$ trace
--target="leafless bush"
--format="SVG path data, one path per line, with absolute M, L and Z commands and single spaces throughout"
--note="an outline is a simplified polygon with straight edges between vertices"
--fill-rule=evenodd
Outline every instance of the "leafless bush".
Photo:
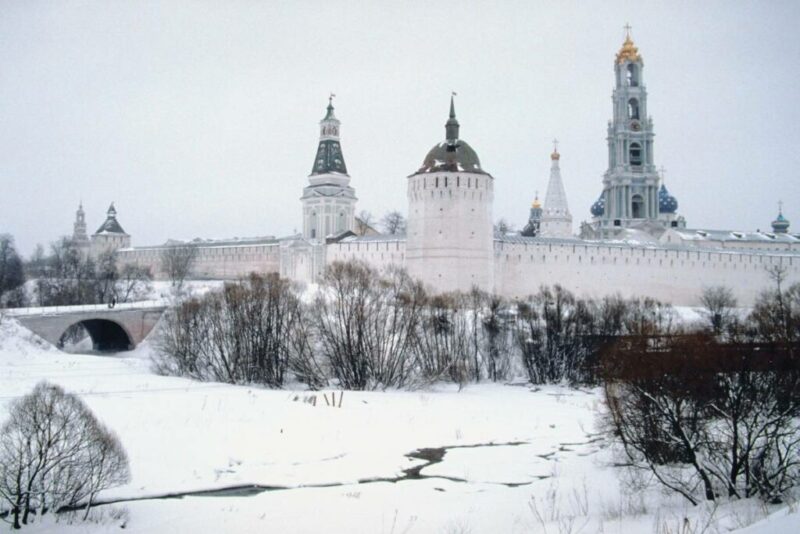
M 696 504 L 702 499 L 714 500 L 721 496 L 744 498 L 758 495 L 764 500 L 779 501 L 787 490 L 800 481 L 800 429 L 797 418 L 800 414 L 800 365 L 796 346 L 745 343 L 721 343 L 715 338 L 703 335 L 636 336 L 623 339 L 604 356 L 605 398 L 614 433 L 620 440 L 633 466 L 651 472 L 660 483 Z
M 735 309 L 737 305 L 737 301 L 730 288 L 723 286 L 713 286 L 704 289 L 701 295 L 700 301 L 703 307 L 703 314 L 706 318 L 712 330 L 715 335 L 720 335 L 730 330 L 737 323 L 737 317 L 735 313 Z
M 288 280 L 282 279 L 275 274 L 263 276 L 252 274 L 249 278 L 225 285 L 222 291 L 184 302 L 167 315 L 158 345 L 159 355 L 157 367 L 161 372 L 229 383 L 258 383 L 281 388 L 294 350 L 300 350 L 305 357 L 310 349 L 306 341 L 296 336 L 306 334 L 302 329 L 303 309 L 295 291 Z M 310 369 L 305 369 L 307 378 Z
M 160 254 L 160 258 L 161 270 L 171 282 L 172 287 L 179 291 L 182 287 L 186 279 L 191 273 L 195 263 L 198 252 L 197 247 L 191 244 L 177 244 L 167 246 L 163 248 Z
M 360 262 L 335 262 L 329 266 L 321 281 L 319 293 L 313 305 L 311 314 L 321 353 L 341 386 L 350 389 L 366 389 L 391 386 L 404 387 L 413 376 L 412 353 L 413 336 L 417 326 L 424 297 L 421 283 L 412 280 L 403 270 L 390 271 L 384 279 L 375 270 Z
M 32 520 L 33 515 L 40 515 L 66 507 L 85 507 L 85 518 L 100 491 L 126 483 L 130 479 L 127 456 L 117 437 L 97 420 L 88 408 L 77 396 L 65 392 L 58 386 L 41 381 L 32 392 L 13 403 L 7 420 L 0 431 L 0 509 L 8 512 L 14 528 L 18 528 Z
M 429 382 L 445 379 L 462 385 L 470 380 L 475 370 L 476 359 L 474 355 L 473 335 L 474 323 L 465 311 L 465 296 L 457 294 L 440 294 L 427 298 L 418 325 L 413 346 L 415 359 L 421 378 Z
M 133 265 L 119 265 L 117 254 L 112 251 L 106 252 L 94 259 L 69 239 L 65 238 L 51 246 L 51 255 L 38 260 L 41 264 L 36 282 L 36 293 L 39 304 L 44 306 L 61 305 L 94 304 L 131 301 L 143 298 L 149 291 L 152 277 L 149 269 Z

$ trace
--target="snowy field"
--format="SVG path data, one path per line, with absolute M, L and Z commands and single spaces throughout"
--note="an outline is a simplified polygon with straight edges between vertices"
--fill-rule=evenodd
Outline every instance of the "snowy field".
M 5 418 L 8 404 L 44 378 L 80 395 L 106 424 L 117 432 L 131 459 L 132 482 L 100 496 L 109 504 L 96 508 L 94 523 L 55 523 L 52 518 L 24 529 L 31 532 L 108 532 L 124 525 L 126 532 L 146 533 L 207 532 L 400 533 L 655 533 L 725 532 L 756 523 L 743 531 L 751 534 L 800 532 L 800 515 L 795 508 L 766 508 L 753 501 L 695 508 L 653 486 L 645 489 L 615 465 L 621 458 L 599 432 L 600 392 L 556 387 L 534 388 L 526 384 L 469 386 L 459 392 L 456 387 L 442 386 L 422 391 L 344 392 L 340 407 L 328 406 L 320 391 L 314 405 L 307 402 L 313 394 L 302 389 L 276 391 L 158 376 L 150 371 L 148 342 L 132 352 L 116 355 L 65 354 L 49 346 L 7 318 L 0 323 L 0 418 Z

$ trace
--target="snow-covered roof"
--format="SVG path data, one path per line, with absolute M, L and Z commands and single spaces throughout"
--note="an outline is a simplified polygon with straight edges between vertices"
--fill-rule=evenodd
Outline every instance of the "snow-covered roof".
M 503 236 L 496 236 L 494 240 L 497 243 L 543 245 L 550 244 L 605 247 L 624 248 L 637 248 L 667 250 L 675 250 L 691 252 L 703 252 L 727 254 L 740 254 L 744 252 L 757 255 L 784 256 L 800 256 L 800 250 L 782 250 L 778 251 L 754 248 L 755 249 L 727 249 L 723 248 L 701 249 L 688 245 L 659 242 L 645 242 L 632 239 L 596 240 L 590 240 L 575 238 L 527 237 L 516 234 L 510 234 Z
M 728 230 L 688 229 L 672 229 L 672 231 L 685 241 L 718 241 L 723 242 L 782 243 L 800 243 L 800 235 L 785 233 L 732 231 Z
M 171 247 L 182 246 L 217 247 L 229 247 L 278 244 L 278 240 L 273 236 L 260 236 L 253 237 L 214 239 L 208 239 L 196 238 L 192 240 L 180 240 L 168 239 L 166 243 L 158 245 L 142 246 L 132 247 L 125 250 L 145 250 L 162 249 Z

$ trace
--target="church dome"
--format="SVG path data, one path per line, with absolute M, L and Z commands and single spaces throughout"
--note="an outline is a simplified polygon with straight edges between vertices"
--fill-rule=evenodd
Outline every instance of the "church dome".
M 775 233 L 787 233 L 790 223 L 783 215 L 781 210 L 778 215 L 776 219 L 771 224 L 772 228 Z
M 416 173 L 426 173 L 446 171 L 456 172 L 457 171 L 484 174 L 488 174 L 480 167 L 480 161 L 477 154 L 467 142 L 459 139 L 440 142 L 427 153 L 422 166 Z
M 481 168 L 479 157 L 473 148 L 465 141 L 459 138 L 460 126 L 455 115 L 453 98 L 451 98 L 449 119 L 446 124 L 446 140 L 435 145 L 427 154 L 422 165 L 415 174 L 441 172 L 464 172 L 482 174 L 489 174 Z
M 678 201 L 674 196 L 670 195 L 664 184 L 662 184 L 658 194 L 659 206 L 659 212 L 662 213 L 673 214 L 677 211 L 678 205 Z
M 605 200 L 604 195 L 601 194 L 600 198 L 591 206 L 590 211 L 593 217 L 599 217 L 604 214 L 605 204 Z

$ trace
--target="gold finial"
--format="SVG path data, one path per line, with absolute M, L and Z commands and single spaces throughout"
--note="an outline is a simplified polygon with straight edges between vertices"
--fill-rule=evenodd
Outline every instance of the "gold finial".
M 626 61 L 636 62 L 641 61 L 641 57 L 638 52 L 638 48 L 633 43 L 630 32 L 631 28 L 630 24 L 626 24 L 624 28 L 626 32 L 626 36 L 622 46 L 616 57 L 616 62 L 620 64 Z
M 541 208 L 541 204 L 538 198 L 538 191 L 536 191 L 535 196 L 535 198 L 532 204 L 532 208 L 537 209 Z
M 558 146 L 559 142 L 557 139 L 553 139 L 554 150 L 553 151 L 551 155 L 551 159 L 554 160 L 559 160 L 560 158 L 560 154 L 558 151 Z

